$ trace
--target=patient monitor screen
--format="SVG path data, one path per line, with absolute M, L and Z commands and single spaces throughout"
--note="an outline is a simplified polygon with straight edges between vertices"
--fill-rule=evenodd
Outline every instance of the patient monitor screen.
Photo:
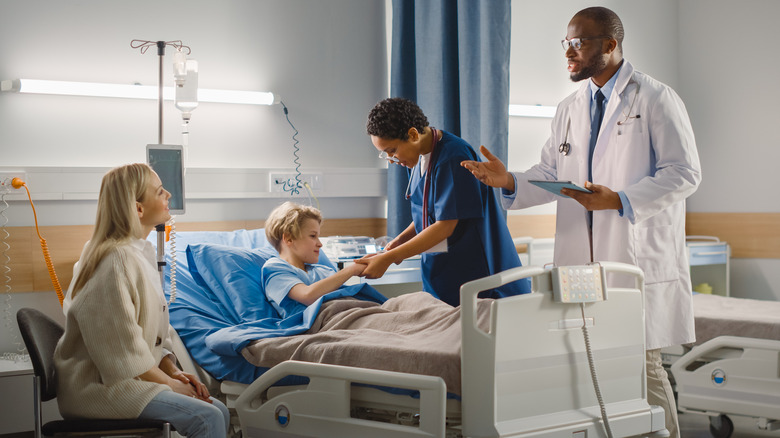
M 185 210 L 184 203 L 184 189 L 183 148 L 179 145 L 172 145 L 150 144 L 147 147 L 147 161 L 160 178 L 164 188 L 172 194 L 169 200 L 169 210 L 172 215 L 184 214 Z

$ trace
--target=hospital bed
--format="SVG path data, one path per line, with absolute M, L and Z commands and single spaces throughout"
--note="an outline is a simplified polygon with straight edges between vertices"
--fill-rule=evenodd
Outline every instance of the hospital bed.
M 615 436 L 665 435 L 663 409 L 646 403 L 642 272 L 638 268 L 619 264 L 606 264 L 604 270 L 636 277 L 636 288 L 607 288 L 608 300 L 582 305 L 553 302 L 552 272 L 538 267 L 522 267 L 471 282 L 462 287 L 461 325 L 462 329 L 461 361 L 462 393 L 456 397 L 449 393 L 441 377 L 322 364 L 287 361 L 266 370 L 250 370 L 252 383 L 234 383 L 218 374 L 248 380 L 230 370 L 209 371 L 211 365 L 226 361 L 247 372 L 247 366 L 206 352 L 196 333 L 204 327 L 196 315 L 204 309 L 191 309 L 178 330 L 187 352 L 178 352 L 185 361 L 190 354 L 196 361 L 189 366 L 208 369 L 207 380 L 213 375 L 223 382 L 218 387 L 230 407 L 236 410 L 244 437 L 385 437 L 408 436 L 433 437 L 593 437 L 606 436 L 581 329 L 585 318 L 590 334 L 590 345 L 607 418 Z M 488 331 L 476 326 L 477 293 L 525 277 L 532 277 L 534 293 L 491 302 Z M 177 268 L 178 298 L 171 306 L 172 323 L 188 302 L 188 289 L 196 283 L 187 278 L 189 270 L 182 261 Z M 215 242 L 214 236 L 179 234 L 176 251 L 183 251 L 187 242 Z M 239 245 L 265 246 L 255 238 L 258 230 L 240 231 L 254 235 L 249 240 L 220 235 Z M 276 386 L 284 380 L 298 380 L 296 385 Z M 412 390 L 411 395 L 396 390 Z M 177 260 L 187 260 L 179 254 Z
M 755 419 L 757 427 L 764 430 L 780 430 L 780 302 L 766 301 L 701 294 L 693 296 L 697 344 L 670 365 L 678 397 L 678 409 L 683 412 L 710 416 L 711 431 L 715 437 L 729 437 L 734 429 L 730 416 L 743 416 Z
M 677 405 L 681 412 L 710 416 L 710 430 L 715 437 L 729 437 L 735 428 L 729 416 L 742 416 L 754 419 L 759 429 L 771 431 L 780 429 L 780 302 L 729 297 L 694 293 L 693 297 L 696 337 L 696 344 L 673 346 L 662 350 L 662 355 L 678 396 Z M 537 239 L 524 237 L 515 239 L 515 244 L 525 244 L 532 264 L 552 263 L 552 249 L 555 239 Z M 695 236 L 697 240 L 719 240 L 711 237 Z

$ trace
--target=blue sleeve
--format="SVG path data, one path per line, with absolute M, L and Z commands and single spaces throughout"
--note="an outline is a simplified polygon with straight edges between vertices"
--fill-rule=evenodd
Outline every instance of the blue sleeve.
M 461 160 L 466 158 L 456 156 L 449 157 L 436 167 L 433 183 L 433 204 L 435 220 L 459 220 L 483 217 L 483 190 L 482 183 L 465 168 L 459 165 Z
M 289 291 L 297 284 L 305 283 L 304 279 L 300 278 L 296 268 L 279 258 L 273 258 L 264 264 L 262 271 L 262 281 L 265 294 L 268 299 L 283 319 L 289 313 L 286 309 L 291 307 L 295 307 L 294 304 L 300 304 L 288 298 Z
M 514 180 L 515 190 L 511 193 L 507 190 L 503 188 L 501 188 L 501 192 L 502 200 L 505 200 L 511 205 L 514 201 L 516 197 L 517 193 L 517 185 L 518 187 L 517 177 L 514 173 L 510 173 L 512 176 Z
M 628 218 L 633 224 L 635 220 L 633 209 L 627 196 L 623 191 L 618 192 L 623 208 L 618 211 L 620 216 Z

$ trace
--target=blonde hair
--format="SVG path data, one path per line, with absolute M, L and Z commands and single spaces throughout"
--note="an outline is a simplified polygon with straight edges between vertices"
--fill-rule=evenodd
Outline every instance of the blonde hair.
M 277 251 L 281 251 L 281 243 L 285 235 L 293 239 L 298 239 L 301 235 L 301 229 L 304 222 L 308 219 L 313 219 L 322 224 L 322 216 L 319 210 L 310 206 L 305 206 L 288 201 L 275 208 L 269 215 L 265 223 L 265 231 L 267 239 L 274 247 Z
M 75 279 L 72 295 L 74 296 L 87 282 L 91 278 L 100 262 L 110 250 L 122 244 L 132 240 L 142 238 L 143 229 L 137 211 L 136 202 L 143 202 L 147 191 L 147 187 L 152 177 L 153 171 L 147 164 L 137 163 L 114 168 L 105 175 L 102 180 L 97 207 L 96 222 L 92 236 L 85 249 L 84 254 L 79 262 L 81 267 Z

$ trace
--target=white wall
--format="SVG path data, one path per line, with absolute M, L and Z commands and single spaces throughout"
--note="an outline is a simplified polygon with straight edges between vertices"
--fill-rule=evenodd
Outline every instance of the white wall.
M 24 78 L 157 85 L 159 58 L 154 47 L 143 54 L 129 46 L 132 39 L 181 40 L 192 48 L 191 58 L 199 61 L 199 87 L 206 88 L 269 91 L 279 94 L 289 109 L 289 116 L 299 133 L 301 170 L 324 172 L 324 189 L 318 194 L 326 218 L 384 217 L 385 211 L 384 163 L 379 160 L 364 131 L 367 112 L 387 94 L 387 72 L 384 0 L 186 0 L 138 0 L 130 2 L 91 0 L 50 1 L 38 0 L 0 0 L 0 79 Z M 100 177 L 106 169 L 129 162 L 145 161 L 145 144 L 158 142 L 157 101 L 33 95 L 2 93 L 0 97 L 0 170 L 26 170 L 41 225 L 93 224 Z M 268 194 L 267 171 L 294 168 L 292 131 L 280 106 L 256 106 L 203 103 L 192 114 L 189 142 L 187 189 L 193 196 L 179 222 L 262 219 L 282 200 Z M 29 305 L 50 310 L 53 293 L 14 293 L 6 306 L 11 318 L 20 306 Z M 6 215 L 10 226 L 32 226 L 34 221 L 25 195 L 14 194 Z M 180 115 L 171 102 L 164 103 L 164 142 L 181 144 Z M 164 84 L 172 85 L 172 48 L 167 48 L 164 63 Z M 6 329 L 0 333 L 0 353 L 14 349 Z
M 621 18 L 625 28 L 624 55 L 636 68 L 672 86 L 685 101 L 693 125 L 703 169 L 703 181 L 700 188 L 688 201 L 688 210 L 694 212 L 780 212 L 780 197 L 764 188 L 775 184 L 775 170 L 780 162 L 780 148 L 770 129 L 780 117 L 780 110 L 775 104 L 780 98 L 780 87 L 776 86 L 780 60 L 771 55 L 771 42 L 775 34 L 773 21 L 780 13 L 780 3 L 772 0 L 692 0 L 632 1 L 606 0 L 599 3 L 614 10 Z M 578 0 L 558 0 L 547 2 L 528 0 L 512 0 L 512 37 L 510 103 L 553 105 L 577 88 L 568 78 L 563 51 L 558 42 L 565 36 L 568 20 L 579 10 L 590 5 Z M 780 259 L 737 259 L 732 263 L 731 288 L 733 296 L 780 300 Z M 541 147 L 549 136 L 550 120 L 512 117 L 510 121 L 509 169 L 524 170 L 538 161 Z M 552 204 L 509 214 L 550 214 L 556 212 Z
M 377 159 L 363 128 L 368 110 L 386 94 L 385 0 L 291 0 L 169 1 L 141 0 L 130 3 L 77 0 L 67 2 L 0 0 L 0 79 L 24 78 L 157 85 L 159 57 L 154 46 L 144 54 L 129 46 L 132 39 L 181 40 L 192 48 L 191 58 L 199 62 L 199 87 L 206 88 L 270 91 L 278 94 L 289 109 L 289 118 L 299 131 L 301 172 L 338 168 L 382 176 L 386 165 Z M 158 110 L 156 101 L 15 94 L 0 94 L 0 171 L 33 168 L 33 173 L 88 168 L 103 169 L 130 162 L 145 161 L 145 144 L 158 142 Z M 294 168 L 293 133 L 280 105 L 260 106 L 201 103 L 191 118 L 187 167 L 220 173 L 229 168 L 245 173 Z M 180 221 L 262 219 L 277 200 L 252 203 L 251 199 L 232 197 L 233 188 L 223 188 L 221 179 L 213 179 L 212 200 L 203 197 L 188 202 L 188 212 Z M 335 199 L 322 205 L 327 218 L 384 216 L 384 192 L 358 195 L 361 180 L 337 188 L 326 172 L 323 184 L 329 189 L 317 194 Z M 34 197 L 41 201 L 41 225 L 91 224 L 94 219 L 93 201 L 74 206 L 40 194 L 49 187 L 35 187 L 35 179 L 29 181 Z M 180 114 L 171 101 L 164 104 L 164 143 L 181 144 Z M 168 47 L 164 61 L 164 84 L 172 85 L 172 48 Z M 76 191 L 71 179 L 61 179 L 61 192 Z M 268 191 L 265 181 L 260 186 L 244 187 L 241 191 Z M 30 225 L 27 217 L 18 222 L 12 214 L 11 225 Z M 208 181 L 188 181 L 187 185 L 206 185 Z M 72 175 L 82 179 L 89 173 Z
M 780 97 L 780 87 L 777 82 L 780 59 L 772 55 L 766 42 L 776 37 L 775 18 L 780 15 L 780 2 L 765 0 L 728 1 L 724 0 L 679 0 L 679 20 L 681 33 L 679 55 L 680 82 L 679 93 L 686 103 L 696 135 L 703 171 L 702 185 L 688 203 L 689 210 L 700 212 L 780 212 L 780 197 L 771 188 L 776 182 L 777 167 L 780 162 L 780 141 L 774 138 L 772 129 L 780 118 L 780 110 L 776 104 Z M 733 296 L 780 300 L 780 259 L 734 259 L 731 271 L 731 290 Z
M 381 165 L 369 145 L 364 129 L 367 111 L 385 95 L 386 73 L 383 0 L 299 0 L 161 1 L 106 2 L 95 0 L 75 0 L 67 2 L 0 0 L 0 79 L 27 78 L 157 85 L 158 61 L 155 47 L 143 54 L 129 46 L 132 39 L 181 40 L 192 48 L 191 58 L 199 60 L 199 87 L 277 92 L 289 108 L 290 118 L 300 132 L 302 164 L 325 166 L 377 167 Z M 3 165 L 70 166 L 108 166 L 144 160 L 143 145 L 157 142 L 157 102 L 53 96 L 3 95 L 0 101 L 0 138 L 3 144 Z M 191 125 L 189 165 L 195 167 L 291 167 L 291 131 L 280 106 L 251 106 L 203 103 L 194 111 Z M 167 101 L 164 142 L 180 143 L 178 111 Z M 164 64 L 166 84 L 172 85 L 172 53 L 169 47 Z

